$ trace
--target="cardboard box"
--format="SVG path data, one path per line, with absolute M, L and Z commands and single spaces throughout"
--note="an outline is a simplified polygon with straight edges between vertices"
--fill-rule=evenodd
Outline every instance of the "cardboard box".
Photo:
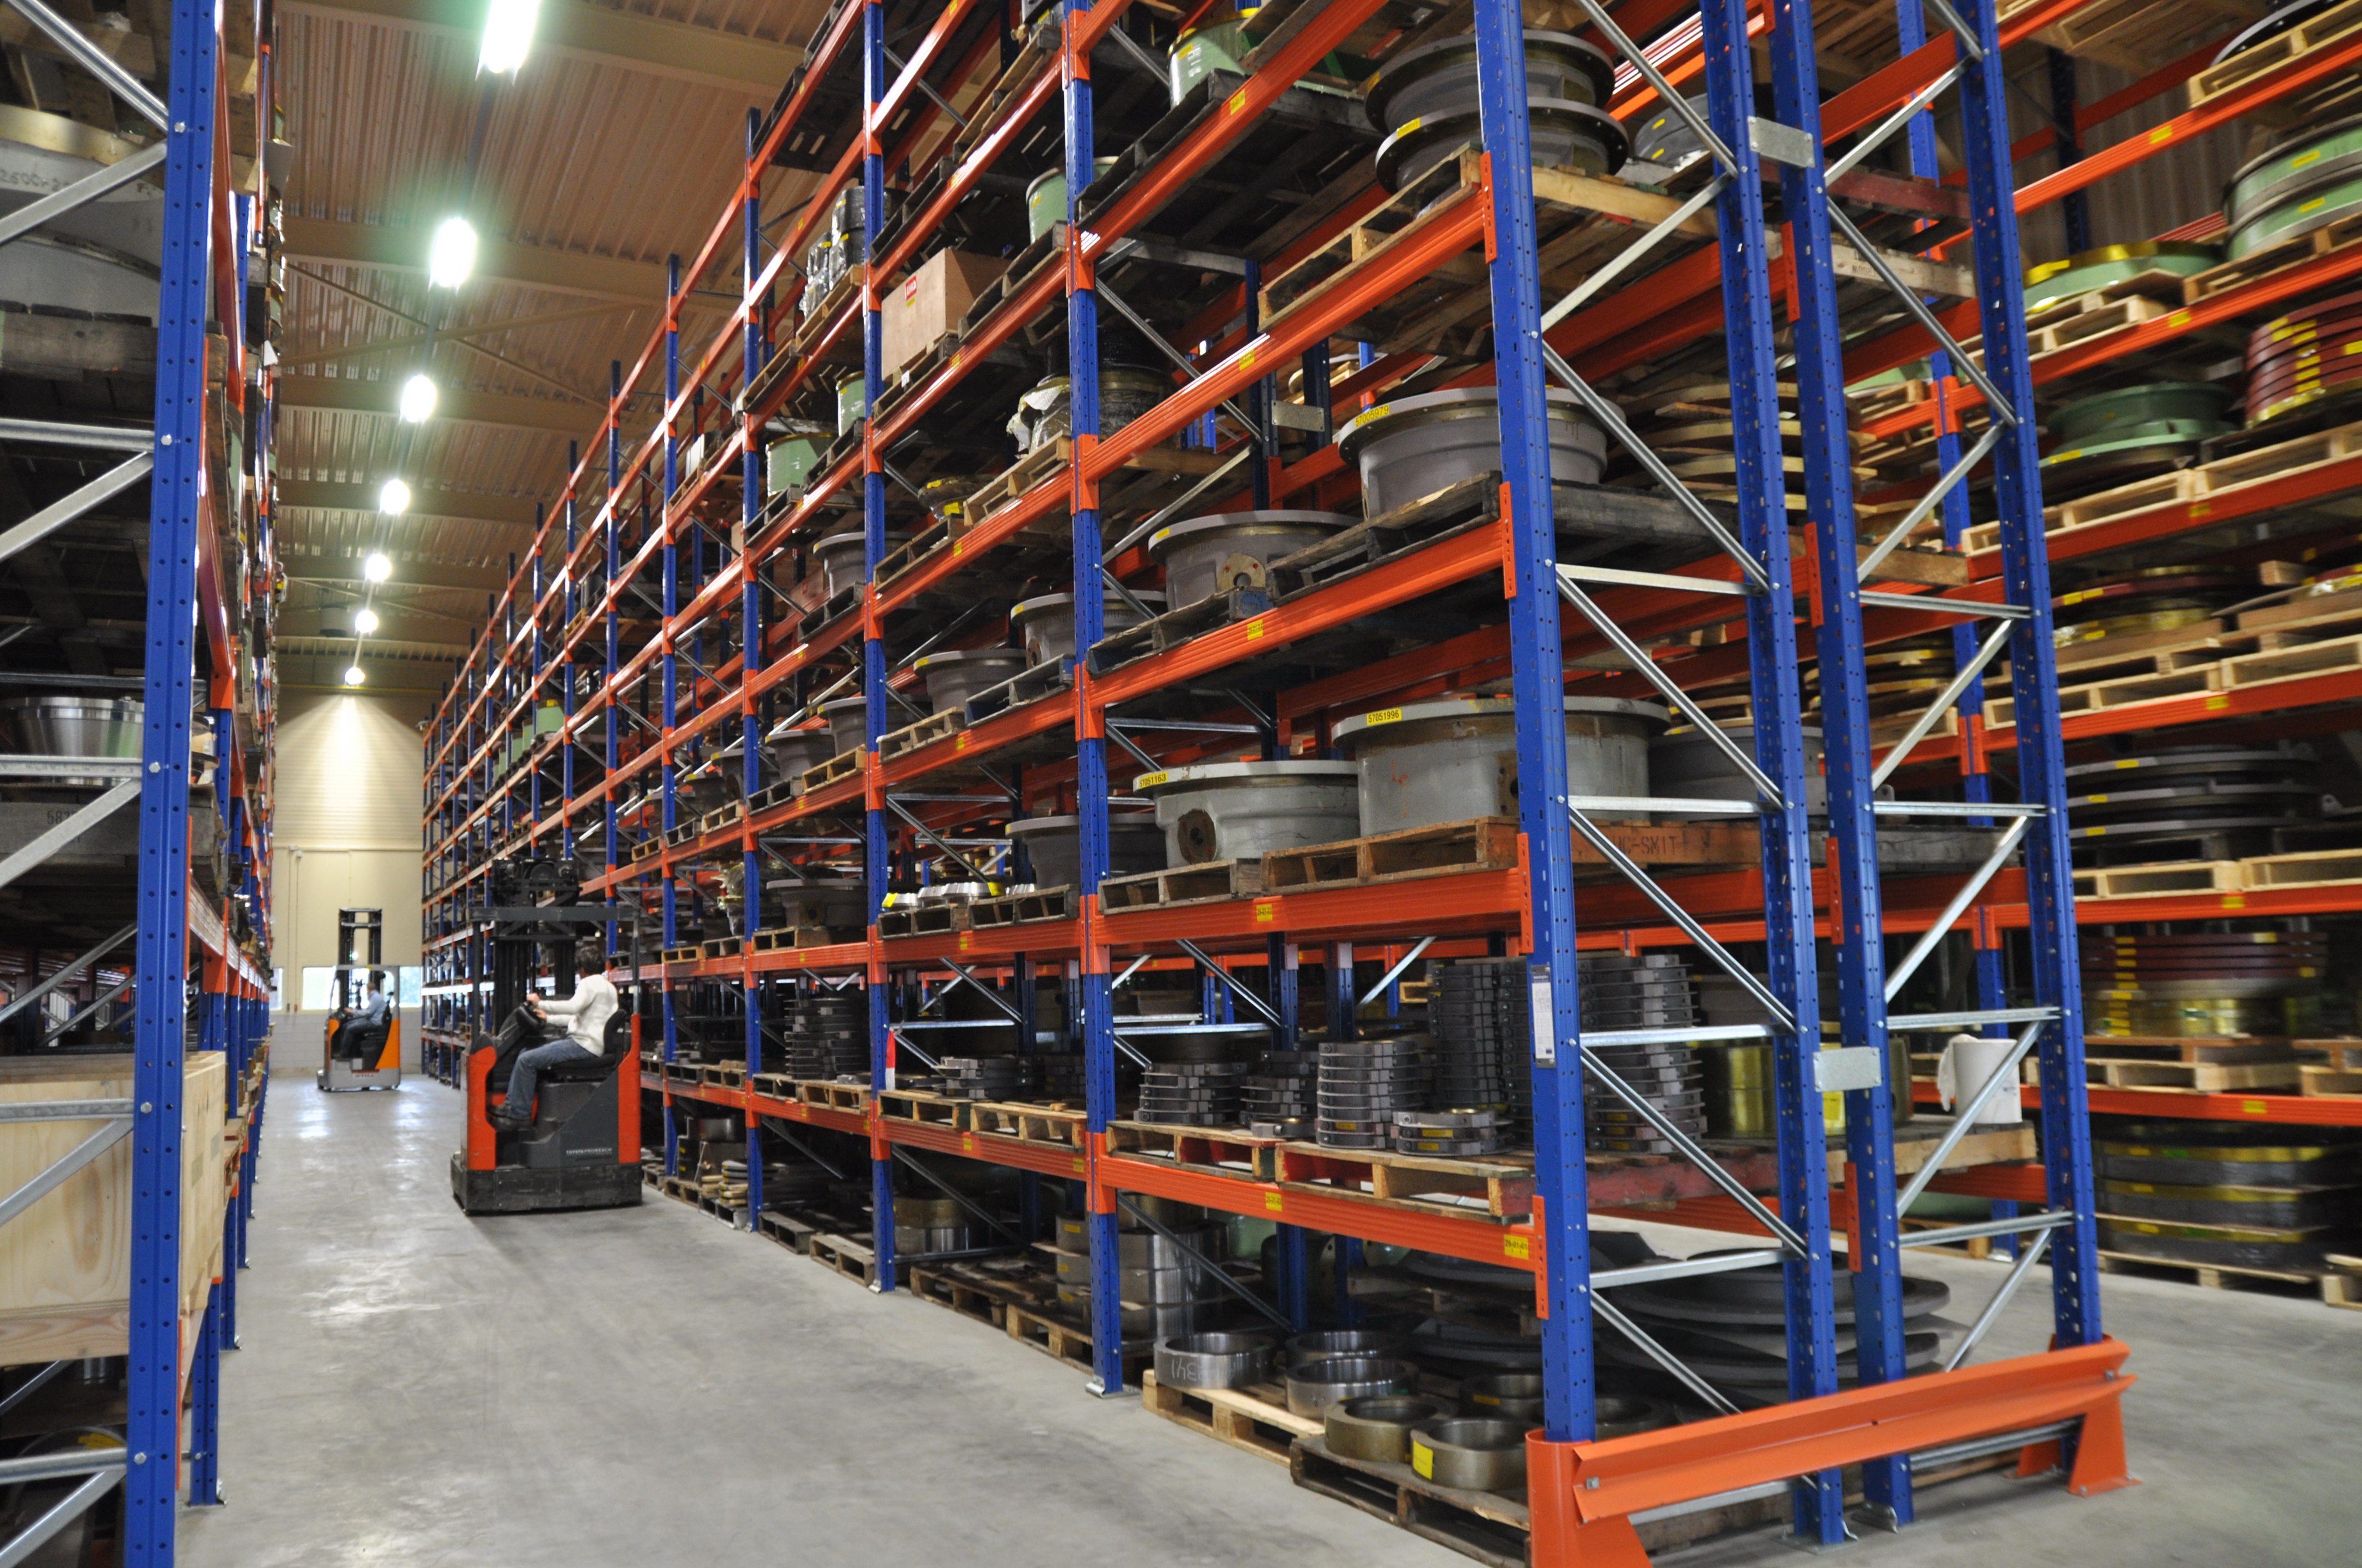
M 1005 269 L 1003 259 L 946 249 L 928 259 L 881 301 L 884 372 L 889 378 L 927 351 L 944 335 L 956 330 L 979 292 Z

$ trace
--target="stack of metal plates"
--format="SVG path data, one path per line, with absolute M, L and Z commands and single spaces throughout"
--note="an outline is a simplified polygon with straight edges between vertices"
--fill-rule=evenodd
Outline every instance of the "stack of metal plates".
M 1440 1156 L 1470 1157 L 1496 1153 L 1506 1145 L 1503 1132 L 1504 1112 L 1496 1109 L 1417 1111 L 1405 1110 L 1395 1113 L 1394 1143 L 1396 1152 Z
M 1625 1085 L 1645 1099 L 1657 1112 L 1693 1139 L 1706 1134 L 1702 1063 L 1685 1042 L 1624 1043 L 1594 1042 L 1591 1035 L 1621 1032 L 1682 1030 L 1695 1026 L 1696 1013 L 1686 962 L 1674 955 L 1587 954 L 1578 960 L 1582 1023 L 1587 1049 Z M 1672 1154 L 1677 1147 L 1654 1123 L 1603 1085 L 1594 1082 L 1587 1089 L 1588 1147 L 1598 1153 Z
M 990 1100 L 1021 1098 L 1032 1088 L 1032 1061 L 1017 1056 L 969 1057 L 940 1057 L 938 1065 L 944 1082 L 943 1092 L 950 1097 Z
M 1242 1085 L 1242 1115 L 1250 1129 L 1262 1137 L 1310 1138 L 1314 1132 L 1314 1095 L 1319 1060 L 1318 1052 L 1307 1051 L 1267 1052 Z
M 2362 392 L 2362 293 L 2352 293 L 2313 304 L 2253 331 L 2246 351 L 2247 418 L 2257 425 L 2319 403 L 2345 400 Z
M 2108 1035 L 2200 1038 L 2242 1035 L 2304 1035 L 2314 1032 L 2328 959 L 2328 935 L 2319 931 L 2201 932 L 2158 934 L 2113 933 L 2087 929 L 2080 937 L 2088 1030 Z
M 1390 1149 L 1396 1114 L 1403 1110 L 1422 1110 L 1429 1105 L 1433 1075 L 1431 1040 L 1422 1035 L 1401 1035 L 1374 1039 L 1326 1043 L 1320 1049 L 1315 1124 L 1317 1141 L 1326 1146 L 1357 1149 Z
M 1616 1287 L 1612 1302 L 1660 1344 L 1727 1397 L 1743 1407 L 1784 1401 L 1790 1395 L 1784 1278 L 1779 1265 L 1766 1266 Z M 1930 1369 L 1940 1356 L 1940 1331 L 1948 1327 L 1934 1318 L 1948 1302 L 1948 1287 L 1940 1282 L 1904 1275 L 1901 1293 L 1905 1366 L 1911 1373 Z M 1840 1267 L 1832 1278 L 1839 1386 L 1851 1387 L 1858 1380 L 1854 1332 L 1853 1274 Z M 1603 1326 L 1595 1347 L 1601 1363 L 1650 1375 L 1661 1372 L 1652 1357 L 1621 1334 Z
M 1447 1110 L 1498 1109 L 1504 1112 L 1503 1136 L 1525 1139 L 1531 1122 L 1530 1002 L 1527 987 L 1528 965 L 1521 959 L 1491 959 L 1456 962 L 1440 966 L 1429 1005 L 1437 1051 L 1436 1104 Z
M 1086 1094 L 1085 1065 L 1083 1055 L 1073 1052 L 1058 1052 L 1037 1055 L 1034 1059 L 1039 1076 L 1039 1092 L 1044 1099 L 1052 1101 L 1081 1101 Z
M 2070 766 L 2066 770 L 2070 843 L 2078 864 L 2105 867 L 2183 859 L 2236 859 L 2309 847 L 2322 831 L 2320 778 L 2310 748 L 2285 743 L 2278 745 L 2184 745 Z
M 1137 1120 L 1154 1123 L 1217 1127 L 1235 1126 L 1242 1121 L 1243 1080 L 1253 1066 L 1248 1062 L 1167 1064 L 1142 1072 Z
M 2362 1198 L 2362 1143 L 2345 1129 L 2285 1129 L 2285 1143 L 2268 1142 L 2258 1129 L 2199 1122 L 2123 1123 L 2093 1142 L 2100 1244 L 2103 1250 L 2163 1262 L 2297 1273 L 2318 1271 L 2326 1253 L 2354 1250 L 2357 1198 Z

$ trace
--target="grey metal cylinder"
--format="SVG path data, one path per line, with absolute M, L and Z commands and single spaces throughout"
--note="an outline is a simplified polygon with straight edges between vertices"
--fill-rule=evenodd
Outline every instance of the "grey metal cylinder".
M 827 728 L 790 730 L 774 738 L 771 744 L 774 759 L 782 778 L 792 783 L 803 773 L 824 763 L 837 754 L 833 734 Z
M 135 757 L 140 755 L 144 719 L 144 702 L 139 699 L 59 695 L 12 698 L 0 705 L 9 734 L 17 751 L 30 755 L 96 757 Z
M 1497 396 L 1495 388 L 1473 388 L 1418 394 L 1379 404 L 1357 415 L 1338 432 L 1337 443 L 1345 460 L 1355 464 L 1361 478 L 1365 515 L 1374 518 L 1470 479 L 1500 470 L 1501 461 Z M 1551 482 L 1555 484 L 1598 483 L 1606 456 L 1606 434 L 1583 412 L 1572 392 L 1552 391 L 1548 399 Z
M 830 701 L 822 705 L 820 711 L 828 724 L 832 743 L 837 755 L 865 748 L 867 742 L 866 701 L 865 697 L 852 697 Z
M 1257 857 L 1267 852 L 1332 843 L 1359 836 L 1358 769 L 1352 762 L 1273 760 L 1195 765 L 1137 777 L 1133 789 L 1155 801 L 1156 821 L 1164 831 L 1168 866 Z
M 1447 1418 L 1419 1424 L 1410 1431 L 1411 1464 L 1420 1474 L 1441 1485 L 1467 1490 L 1505 1491 L 1524 1485 L 1527 1471 L 1526 1435 L 1532 1422 L 1485 1418 Z
M 1355 525 L 1355 519 L 1342 514 L 1312 511 L 1275 509 L 1206 515 L 1169 525 L 1151 536 L 1149 554 L 1164 568 L 1167 600 L 1176 609 L 1233 589 L 1264 589 L 1269 565 Z
M 1345 1357 L 1396 1358 L 1405 1354 L 1410 1342 L 1407 1334 L 1377 1330 L 1312 1331 L 1294 1335 L 1285 1344 L 1286 1363 L 1290 1367 Z
M 1036 597 L 1018 602 L 1011 611 L 1012 630 L 1022 637 L 1029 666 L 1037 666 L 1062 657 L 1073 657 L 1077 653 L 1074 594 L 1061 593 Z M 1103 633 L 1111 635 L 1140 624 L 1145 617 L 1123 598 L 1111 592 L 1103 600 Z M 1162 613 L 1166 606 L 1166 594 L 1154 591 L 1133 591 L 1151 614 Z
M 1153 1354 L 1158 1383 L 1168 1387 L 1238 1388 L 1261 1381 L 1268 1371 L 1273 1345 L 1269 1336 L 1251 1333 L 1205 1333 L 1174 1337 L 1158 1342 Z
M 1010 838 L 1025 845 L 1035 887 L 1043 889 L 1081 886 L 1078 817 L 1067 814 L 1010 822 L 1006 829 Z M 1125 812 L 1109 816 L 1109 874 L 1117 876 L 1164 867 L 1164 834 L 1151 813 Z
M 1285 1381 L 1290 1412 L 1302 1417 L 1319 1417 L 1332 1404 L 1371 1397 L 1410 1394 L 1415 1391 L 1418 1370 L 1413 1362 L 1394 1358 L 1345 1357 L 1313 1363 L 1289 1369 Z
M 1755 785 L 1709 737 L 1688 725 L 1656 737 L 1649 748 L 1651 792 L 1667 797 L 1751 801 L 1759 798 Z M 1807 813 L 1820 817 L 1827 812 L 1827 782 L 1823 769 L 1824 749 L 1822 732 L 1815 726 L 1803 729 Z M 1723 724 L 1723 732 L 1745 756 L 1755 756 L 1755 736 L 1752 723 Z
M 914 668 L 924 682 L 932 712 L 962 709 L 968 699 L 1021 673 L 1028 663 L 1022 650 L 1006 646 L 947 651 L 927 655 L 916 661 Z
M 780 902 L 785 925 L 842 929 L 863 927 L 867 923 L 866 896 L 863 885 L 857 880 L 790 877 L 767 880 L 763 887 Z
M 1416 118 L 1478 110 L 1479 73 L 1473 32 L 1425 43 L 1390 57 L 1369 85 L 1363 101 L 1371 124 L 1381 132 L 1395 132 Z M 1608 102 L 1614 80 L 1614 61 L 1598 47 L 1569 34 L 1529 28 L 1523 39 L 1528 96 L 1603 105 Z
M 1531 156 L 1537 167 L 1567 169 L 1593 176 L 1612 175 L 1627 160 L 1629 137 L 1611 115 L 1591 104 L 1529 94 L 1528 100 Z M 1374 156 L 1379 182 L 1389 191 L 1401 192 L 1464 149 L 1483 147 L 1481 115 L 1473 108 L 1462 112 L 1432 115 L 1410 120 L 1385 138 Z M 1432 206 L 1451 193 L 1447 186 L 1428 205 Z
M 1368 712 L 1340 721 L 1332 730 L 1335 745 L 1356 761 L 1362 832 L 1372 834 L 1494 815 L 1516 816 L 1519 812 L 1515 700 L 1494 697 L 1446 699 Z M 1628 699 L 1563 698 L 1567 787 L 1570 795 L 1641 797 L 1650 793 L 1650 741 L 1670 721 L 1667 708 Z M 1629 814 L 1599 813 L 1595 820 L 1631 821 Z
M 1331 1452 L 1341 1456 L 1385 1463 L 1408 1463 L 1411 1431 L 1417 1425 L 1451 1415 L 1447 1402 L 1437 1398 L 1412 1394 L 1353 1398 L 1329 1405 L 1323 1414 L 1323 1441 Z
M 1175 389 L 1171 381 L 1160 372 L 1101 365 L 1098 386 L 1100 435 L 1110 436 L 1167 397 Z M 1005 426 L 1028 456 L 1070 433 L 1070 380 L 1063 375 L 1046 378 L 1020 397 L 1019 407 Z
M 1512 1373 L 1488 1375 L 1467 1379 L 1462 1386 L 1462 1398 L 1475 1415 L 1530 1422 L 1540 1420 L 1544 1391 L 1542 1377 L 1537 1374 Z
M 832 597 L 849 587 L 866 581 L 866 534 L 855 531 L 823 537 L 811 547 L 822 567 L 827 593 Z M 911 535 L 906 531 L 891 531 L 886 536 L 885 550 L 888 555 L 910 542 Z

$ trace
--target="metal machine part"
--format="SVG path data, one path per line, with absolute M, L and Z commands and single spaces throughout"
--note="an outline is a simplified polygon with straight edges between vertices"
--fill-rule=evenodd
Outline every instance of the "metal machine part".
M 820 564 L 827 594 L 832 597 L 867 580 L 865 535 L 857 531 L 824 536 L 812 546 L 812 554 Z M 909 543 L 911 536 L 907 530 L 889 530 L 884 547 L 889 554 Z
M 1024 847 L 1035 887 L 1043 889 L 1080 886 L 1079 818 L 1071 814 L 1014 820 L 1006 825 L 1009 837 Z M 1165 865 L 1165 834 L 1151 812 L 1128 812 L 1110 813 L 1109 848 L 1109 876 L 1162 869 Z
M 2150 272 L 2160 271 L 2187 276 L 2218 264 L 2223 257 L 2219 246 L 2188 241 L 2160 241 L 2103 247 L 2027 269 L 2025 274 L 2025 305 L 2028 312 Z
M 1070 382 L 1065 375 L 1048 376 L 1023 394 L 1006 428 L 1027 456 L 1069 434 Z M 1099 416 L 1102 437 L 1115 433 L 1172 393 L 1172 383 L 1162 372 L 1102 365 L 1099 374 Z
M 1147 546 L 1151 557 L 1164 569 L 1166 600 L 1177 609 L 1216 595 L 1238 590 L 1267 591 L 1269 565 L 1354 525 L 1351 516 L 1316 511 L 1274 509 L 1205 515 L 1167 525 L 1152 535 Z
M 1452 1413 L 1445 1401 L 1427 1396 L 1403 1395 L 1359 1397 L 1330 1404 L 1323 1413 L 1323 1441 L 1332 1454 L 1384 1463 L 1409 1463 L 1412 1429 Z
M 1383 1330 L 1336 1330 L 1301 1332 L 1289 1337 L 1285 1347 L 1286 1364 L 1290 1368 L 1341 1358 L 1400 1358 L 1407 1353 L 1408 1335 Z
M 1489 387 L 1418 393 L 1380 403 L 1355 416 L 1337 432 L 1337 444 L 1345 461 L 1355 465 L 1361 479 L 1365 515 L 1376 517 L 1459 483 L 1498 469 L 1501 456 L 1497 393 Z M 1551 475 L 1552 485 L 1596 484 L 1602 476 L 1607 451 L 1606 435 L 1584 413 L 1574 393 L 1554 390 L 1548 394 Z M 1581 517 L 1575 514 L 1557 521 L 1561 533 L 1582 534 Z
M 1070 592 L 1038 596 L 1019 602 L 1010 612 L 1012 631 L 1022 638 L 1029 668 L 1077 655 L 1075 627 L 1075 596 Z M 1110 591 L 1104 596 L 1102 610 L 1104 635 L 1111 635 L 1139 624 L 1145 618 L 1126 597 Z M 1166 606 L 1166 595 L 1159 590 L 1133 590 L 1131 594 L 1152 613 L 1161 613 Z
M 1478 103 L 1478 70 L 1474 35 L 1467 33 L 1424 43 L 1389 57 L 1367 87 L 1363 101 L 1372 126 L 1384 133 L 1398 130 L 1410 121 L 1432 115 L 1474 112 Z M 1529 28 L 1523 34 L 1528 96 L 1603 105 L 1608 102 L 1616 74 L 1613 62 L 1604 50 L 1568 33 Z
M 1263 1381 L 1269 1372 L 1273 1345 L 1271 1336 L 1253 1333 L 1213 1332 L 1181 1336 L 1159 1342 L 1153 1353 L 1157 1382 L 1164 1386 L 1199 1388 L 1238 1388 Z
M 931 711 L 939 713 L 947 711 L 964 711 L 966 700 L 1022 672 L 1028 661 L 1022 649 L 1003 647 L 950 650 L 919 657 L 913 667 L 924 683 Z
M 820 712 L 826 721 L 833 756 L 864 749 L 867 743 L 866 697 L 850 697 L 833 701 L 821 705 Z
M 1529 99 L 1532 155 L 1537 167 L 1567 168 L 1593 176 L 1612 175 L 1624 165 L 1630 146 L 1621 125 L 1606 111 L 1589 104 L 1535 96 Z M 1402 191 L 1464 148 L 1483 148 L 1480 115 L 1473 108 L 1463 112 L 1432 115 L 1409 121 L 1388 136 L 1376 151 L 1376 164 L 1380 181 L 1390 191 Z
M 1521 1420 L 1480 1417 L 1435 1419 L 1414 1426 L 1410 1434 L 1411 1465 L 1420 1475 L 1440 1485 L 1466 1490 L 1505 1492 L 1523 1486 L 1527 1472 L 1527 1433 L 1532 1423 Z
M 1712 740 L 1693 726 L 1680 726 L 1651 742 L 1650 766 L 1652 792 L 1670 797 L 1753 801 L 1760 798 L 1755 785 Z M 1808 726 L 1802 730 L 1807 811 L 1809 816 L 1826 817 L 1828 807 L 1822 731 Z M 1753 754 L 1755 731 L 1751 723 L 1721 724 L 1722 732 L 1744 752 Z
M 1425 1035 L 1324 1043 L 1321 1049 L 1317 1096 L 1316 1138 L 1321 1144 L 1338 1148 L 1385 1149 L 1393 1147 L 1396 1117 L 1400 1111 L 1426 1110 L 1431 1102 L 1433 1070 L 1431 1043 Z
M 2253 330 L 2245 356 L 2247 379 L 2246 410 L 2249 424 L 2259 424 L 2328 402 L 2344 401 L 2362 394 L 2362 293 L 2349 293 L 2313 303 Z
M 827 762 L 837 754 L 833 733 L 830 728 L 793 729 L 774 737 L 771 743 L 774 761 L 781 778 L 791 786 L 791 793 L 800 793 L 800 777 L 806 772 Z
M 2249 160 L 2235 172 L 2225 191 L 2226 257 L 2235 260 L 2278 243 L 2323 228 L 2362 208 L 2362 115 L 2317 127 L 2301 127 L 2279 139 L 2269 150 Z M 2266 27 L 2279 19 L 2278 13 L 2257 26 Z
M 1366 712 L 1338 721 L 1331 734 L 1336 747 L 1358 764 L 1358 797 L 1363 832 L 1375 834 L 1487 816 L 1516 816 L 1519 813 L 1515 701 L 1505 697 L 1445 699 Z M 1666 707 L 1628 699 L 1565 697 L 1567 789 L 1570 795 L 1636 798 L 1650 793 L 1650 744 L 1671 720 Z M 1594 820 L 1625 820 L 1612 813 Z
M 1359 835 L 1357 767 L 1350 762 L 1280 760 L 1198 764 L 1138 776 L 1133 781 L 1133 792 L 1152 798 L 1166 843 L 1166 864 L 1175 866 L 1257 857 L 1267 852 L 1334 843 Z
M 1341 1357 L 1288 1367 L 1285 1381 L 1288 1408 L 1298 1417 L 1320 1417 L 1330 1405 L 1349 1400 L 1379 1396 L 1413 1394 L 1419 1371 L 1415 1364 L 1404 1359 L 1375 1357 Z

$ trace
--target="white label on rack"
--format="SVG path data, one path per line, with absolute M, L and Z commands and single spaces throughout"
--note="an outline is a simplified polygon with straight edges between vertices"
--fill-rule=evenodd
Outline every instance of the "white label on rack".
M 1533 1059 L 1541 1065 L 1556 1066 L 1555 1014 L 1551 972 L 1548 965 L 1537 963 L 1530 966 L 1529 981 Z

